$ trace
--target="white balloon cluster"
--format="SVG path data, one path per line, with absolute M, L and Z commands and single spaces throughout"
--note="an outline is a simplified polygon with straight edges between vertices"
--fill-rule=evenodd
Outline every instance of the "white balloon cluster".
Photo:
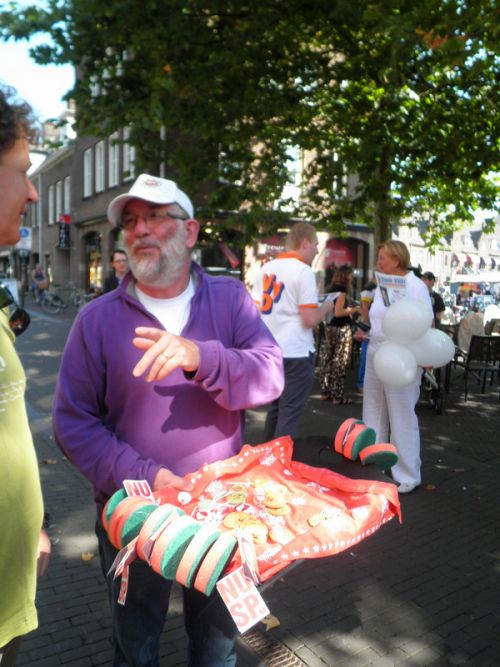
M 388 308 L 382 323 L 382 329 L 389 340 L 382 343 L 375 353 L 374 358 L 374 370 L 379 379 L 385 384 L 395 387 L 402 387 L 410 384 L 416 379 L 418 366 L 427 366 L 437 368 L 445 365 L 453 358 L 455 351 L 454 343 L 446 333 L 431 327 L 432 319 L 432 314 L 423 302 L 405 296 L 397 301 Z

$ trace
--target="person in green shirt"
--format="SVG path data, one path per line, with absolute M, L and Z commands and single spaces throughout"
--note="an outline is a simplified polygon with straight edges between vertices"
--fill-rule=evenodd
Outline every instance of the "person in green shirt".
M 43 501 L 37 461 L 27 417 L 24 397 L 26 380 L 22 366 L 14 347 L 15 334 L 20 332 L 18 320 L 19 311 L 10 318 L 6 308 L 0 308 L 0 523 L 2 527 L 0 538 L 0 667 L 13 667 L 21 637 L 38 626 L 35 604 L 36 578 L 46 570 L 50 552 L 50 540 L 42 529 L 43 515 Z M 37 191 L 26 175 L 30 166 L 29 149 L 29 137 L 32 131 L 30 106 L 11 100 L 14 90 L 0 87 L 0 246 L 14 245 L 20 238 L 19 230 L 27 205 L 38 200 Z M 4 286 L 0 286 L 0 304 L 7 307 L 11 302 L 10 295 Z

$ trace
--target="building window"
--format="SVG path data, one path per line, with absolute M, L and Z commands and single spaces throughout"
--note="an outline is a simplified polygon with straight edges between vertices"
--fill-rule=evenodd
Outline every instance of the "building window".
M 48 225 L 54 224 L 55 220 L 55 189 L 53 184 L 48 187 L 47 199 L 48 197 Z
M 61 214 L 63 211 L 63 181 L 58 181 L 56 184 L 56 192 L 55 215 L 55 221 L 59 223 Z
M 34 228 L 38 226 L 38 213 L 39 205 L 38 203 L 32 204 L 28 207 L 27 212 L 27 220 L 28 226 Z
M 71 177 L 67 175 L 64 179 L 64 189 L 63 206 L 63 210 L 66 214 L 71 212 Z
M 119 181 L 119 154 L 120 144 L 118 143 L 119 139 L 118 133 L 114 133 L 109 137 L 108 144 L 108 187 L 112 187 L 118 185 Z
M 128 142 L 130 135 L 130 128 L 125 128 L 123 135 L 124 140 L 123 149 L 123 174 L 124 180 L 128 180 L 135 177 L 135 170 L 136 152 L 135 147 L 129 144 Z
M 93 185 L 93 171 L 92 148 L 84 150 L 83 157 L 83 197 L 90 197 L 93 193 L 92 187 Z
M 96 170 L 95 187 L 96 192 L 102 192 L 105 187 L 105 148 L 104 141 L 101 141 L 96 144 L 95 149 Z

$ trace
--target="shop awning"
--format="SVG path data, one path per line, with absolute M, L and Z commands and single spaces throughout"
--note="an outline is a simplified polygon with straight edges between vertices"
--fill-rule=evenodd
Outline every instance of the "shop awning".
M 500 271 L 483 271 L 476 274 L 459 274 L 458 272 L 450 279 L 450 283 L 500 283 Z

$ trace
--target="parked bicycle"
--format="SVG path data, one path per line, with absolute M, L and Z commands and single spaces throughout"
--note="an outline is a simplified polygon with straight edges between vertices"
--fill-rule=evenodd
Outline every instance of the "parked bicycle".
M 71 305 L 75 306 L 77 310 L 83 305 L 93 298 L 94 295 L 90 294 L 83 294 L 71 284 L 66 285 L 68 286 L 59 289 L 68 293 L 67 298 L 63 298 L 57 291 L 49 291 L 45 293 L 42 308 L 46 313 L 55 314 L 67 308 Z

